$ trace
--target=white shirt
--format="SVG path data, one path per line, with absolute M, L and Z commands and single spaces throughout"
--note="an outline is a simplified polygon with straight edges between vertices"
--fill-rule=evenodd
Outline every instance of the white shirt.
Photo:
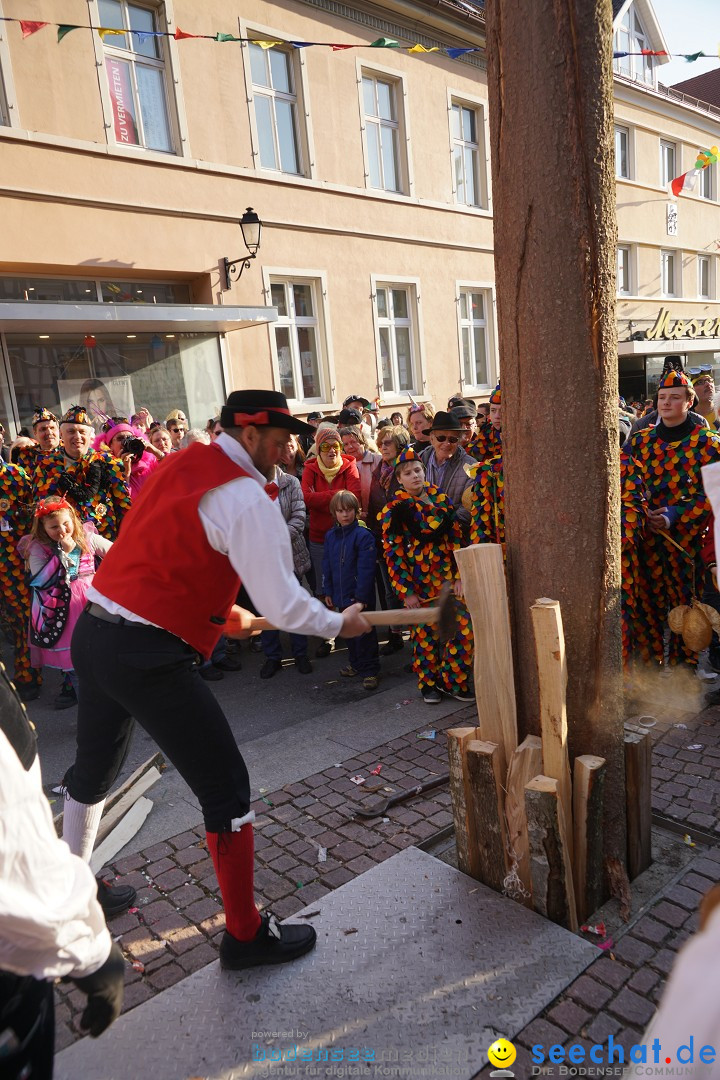
M 88 865 L 70 852 L 67 844 L 56 836 L 49 805 L 42 791 L 39 760 L 26 772 L 4 733 L 0 730 L 0 969 L 41 979 L 92 974 L 105 962 L 110 952 L 111 940 L 101 908 L 96 898 L 97 884 Z
M 220 433 L 215 444 L 248 473 L 248 477 L 238 477 L 205 493 L 200 500 L 198 513 L 210 547 L 228 557 L 258 611 L 278 628 L 290 632 L 317 636 L 326 639 L 336 637 L 342 628 L 342 614 L 331 611 L 307 592 L 295 579 L 290 534 L 279 508 L 267 495 L 264 489 L 266 481 L 240 443 L 226 433 Z M 147 622 L 130 611 L 105 597 L 92 585 L 87 593 L 88 599 L 99 604 L 111 613 L 121 615 L 131 621 Z

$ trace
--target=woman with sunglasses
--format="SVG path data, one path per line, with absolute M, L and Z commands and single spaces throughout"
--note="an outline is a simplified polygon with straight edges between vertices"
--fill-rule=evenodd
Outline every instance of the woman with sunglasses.
M 470 514 L 462 502 L 463 493 L 473 482 L 464 469 L 465 465 L 473 466 L 475 461 L 462 447 L 463 428 L 458 418 L 448 412 L 440 411 L 436 413 L 429 431 L 431 445 L 419 456 L 426 470 L 427 482 L 449 497 L 456 509 L 457 519 L 462 527 L 466 544 L 469 536 Z
M 332 424 L 320 423 L 315 434 L 315 456 L 306 459 L 301 481 L 303 496 L 308 510 L 310 555 L 315 576 L 315 593 L 318 598 L 324 599 L 325 593 L 323 586 L 323 556 L 325 535 L 336 524 L 329 509 L 331 499 L 337 490 L 347 490 L 353 493 L 360 502 L 361 488 L 357 465 L 354 458 L 343 454 L 343 442 L 337 428 Z M 316 657 L 329 656 L 332 648 L 330 641 L 323 641 L 316 650 Z

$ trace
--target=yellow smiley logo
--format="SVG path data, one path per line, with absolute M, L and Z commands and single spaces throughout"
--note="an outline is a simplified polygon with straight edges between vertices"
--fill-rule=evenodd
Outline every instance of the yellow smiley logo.
M 508 1040 L 504 1038 L 499 1038 L 488 1048 L 488 1056 L 490 1063 L 499 1068 L 507 1068 L 513 1064 L 516 1058 L 516 1050 L 513 1044 Z

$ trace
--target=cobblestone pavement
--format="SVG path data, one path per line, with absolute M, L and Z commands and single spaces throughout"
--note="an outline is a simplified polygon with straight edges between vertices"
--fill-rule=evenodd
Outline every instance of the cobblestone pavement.
M 381 819 L 352 819 L 351 803 L 385 797 L 384 786 L 405 790 L 446 771 L 446 728 L 475 723 L 474 705 L 441 720 L 427 719 L 438 732 L 435 741 L 417 738 L 426 727 L 264 796 L 255 804 L 256 888 L 258 903 L 285 919 L 406 846 L 423 842 L 452 823 L 449 792 L 443 787 L 390 810 Z M 586 1049 L 611 1037 L 624 1050 L 639 1040 L 654 1011 L 677 951 L 697 927 L 697 911 L 702 895 L 720 879 L 720 846 L 699 842 L 668 870 L 624 926 L 616 919 L 612 946 L 514 1039 L 519 1054 L 513 1070 L 519 1078 L 532 1075 L 531 1047 L 580 1043 Z M 138 909 L 110 922 L 128 961 L 124 1011 L 133 1008 L 215 959 L 224 923 L 215 876 L 200 828 L 113 863 L 105 875 L 138 888 Z M 720 834 L 720 708 L 696 715 L 658 707 L 654 708 L 654 810 L 682 823 Z M 61 985 L 57 992 L 57 1050 L 79 1038 L 77 1023 L 84 996 Z M 375 783 L 374 797 L 349 779 L 359 772 Z M 545 1074 L 559 1073 L 558 1066 L 547 1066 Z M 667 841 L 683 847 L 682 836 Z M 476 1076 L 488 1076 L 489 1066 Z

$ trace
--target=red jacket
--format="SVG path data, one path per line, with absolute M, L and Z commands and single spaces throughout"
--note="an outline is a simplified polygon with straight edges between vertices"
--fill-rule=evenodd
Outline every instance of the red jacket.
M 124 519 L 119 538 L 102 561 L 93 583 L 101 594 L 135 614 L 181 638 L 205 657 L 209 657 L 218 641 L 239 588 L 239 579 L 228 558 L 210 546 L 198 513 L 199 502 L 207 491 L 248 474 L 217 446 L 195 443 L 153 471 Z
M 302 479 L 302 491 L 309 514 L 309 536 L 311 542 L 323 543 L 327 532 L 336 523 L 329 511 L 329 504 L 335 492 L 343 489 L 353 492 L 360 502 L 361 488 L 357 465 L 355 459 L 342 455 L 343 464 L 330 485 L 324 476 L 315 458 L 308 459 L 305 463 Z

